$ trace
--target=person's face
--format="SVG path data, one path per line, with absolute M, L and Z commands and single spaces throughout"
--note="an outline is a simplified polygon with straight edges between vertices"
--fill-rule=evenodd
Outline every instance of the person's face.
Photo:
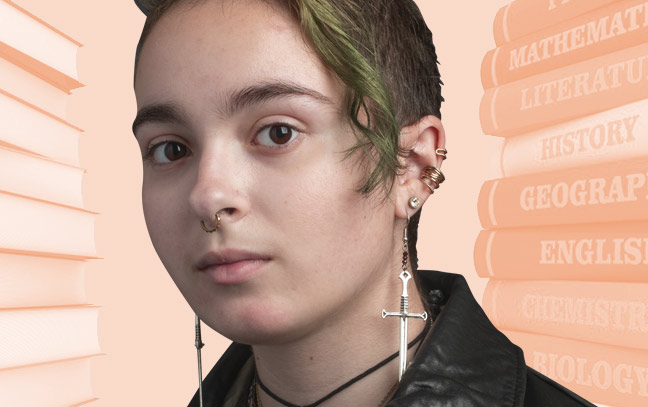
M 211 327 L 231 339 L 248 343 L 267 343 L 297 338 L 342 316 L 345 309 L 363 306 L 380 280 L 391 276 L 399 264 L 394 264 L 394 209 L 388 205 L 375 205 L 381 193 L 368 200 L 355 191 L 365 180 L 366 172 L 357 168 L 355 157 L 343 161 L 344 151 L 356 141 L 342 111 L 343 88 L 303 41 L 297 24 L 291 17 L 265 3 L 253 1 L 222 2 L 209 1 L 193 7 L 172 9 L 157 23 L 142 49 L 136 80 L 137 105 L 142 118 L 135 134 L 143 154 L 153 147 L 143 166 L 143 207 L 148 230 L 159 257 L 191 307 Z M 240 250 L 254 253 L 265 260 L 248 260 L 207 270 L 198 270 L 200 259 L 210 251 L 221 253 L 225 250 Z M 206 234 L 200 222 L 213 229 L 215 212 L 221 215 L 221 229 Z

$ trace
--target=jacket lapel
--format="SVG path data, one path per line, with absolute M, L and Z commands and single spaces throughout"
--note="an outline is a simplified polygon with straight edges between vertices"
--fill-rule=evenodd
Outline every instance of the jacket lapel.
M 494 327 L 472 295 L 465 279 L 462 275 L 432 271 L 420 270 L 418 276 L 422 285 L 422 293 L 433 292 L 426 299 L 428 304 L 437 297 L 433 290 L 439 290 L 443 293 L 442 310 L 413 360 L 404 374 L 398 389 L 388 407 L 447 406 L 493 406 L 514 407 L 523 406 L 526 383 L 526 366 L 522 350 L 511 342 Z

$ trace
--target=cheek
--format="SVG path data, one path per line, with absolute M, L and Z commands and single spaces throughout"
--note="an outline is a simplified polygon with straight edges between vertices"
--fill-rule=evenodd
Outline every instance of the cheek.
M 350 268 L 358 249 L 370 246 L 371 239 L 375 239 L 382 231 L 373 214 L 376 206 L 374 201 L 366 199 L 356 190 L 364 180 L 364 173 L 360 173 L 354 156 L 342 161 L 343 155 L 331 153 L 326 157 L 321 155 L 298 169 L 285 174 L 285 182 L 266 183 L 263 191 L 253 199 L 258 202 L 268 202 L 267 210 L 274 227 L 284 231 L 284 239 L 292 248 L 300 267 L 326 264 L 328 268 Z
M 180 259 L 183 249 L 179 240 L 173 238 L 181 234 L 181 226 L 178 222 L 178 210 L 175 205 L 174 196 L 169 196 L 168 193 L 143 185 L 142 194 L 142 203 L 145 221 L 152 243 L 161 261 L 169 271 L 176 269 L 178 265 L 171 264 L 171 259 Z
M 182 225 L 182 214 L 187 213 L 188 197 L 193 185 L 192 181 L 182 174 L 178 175 L 172 174 L 168 176 L 160 175 L 147 179 L 146 174 L 143 181 L 142 188 L 142 206 L 147 226 L 153 230 L 167 233 L 171 233 L 178 230 Z
M 144 216 L 149 233 L 154 244 L 155 244 L 161 234 L 163 229 L 166 228 L 165 222 L 170 219 L 165 212 L 167 207 L 160 203 L 164 201 L 155 189 L 148 187 L 144 184 L 142 191 L 142 203 Z
M 142 203 L 146 224 L 152 244 L 164 268 L 187 301 L 192 297 L 192 283 L 189 278 L 190 274 L 186 272 L 189 265 L 188 259 L 190 258 L 188 248 L 179 237 L 185 235 L 179 222 L 177 209 L 174 205 L 172 197 L 143 188 Z M 200 224 L 194 225 L 200 229 Z

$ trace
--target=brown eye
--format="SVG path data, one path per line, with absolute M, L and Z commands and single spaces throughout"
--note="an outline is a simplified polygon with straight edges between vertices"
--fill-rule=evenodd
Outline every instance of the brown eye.
M 290 140 L 292 136 L 292 130 L 286 126 L 280 125 L 276 125 L 271 127 L 270 126 L 269 135 L 271 140 L 277 144 L 284 144 Z
M 275 147 L 290 144 L 296 137 L 299 132 L 294 128 L 288 125 L 279 123 L 267 126 L 258 133 L 257 139 L 258 143 L 270 147 Z
M 152 146 L 150 150 L 149 155 L 154 164 L 164 164 L 176 161 L 186 156 L 187 152 L 187 148 L 182 144 L 177 142 L 163 141 Z
M 167 143 L 164 149 L 164 155 L 169 161 L 174 161 L 183 157 L 186 155 L 186 149 L 183 145 L 173 142 L 169 142 L 171 143 Z

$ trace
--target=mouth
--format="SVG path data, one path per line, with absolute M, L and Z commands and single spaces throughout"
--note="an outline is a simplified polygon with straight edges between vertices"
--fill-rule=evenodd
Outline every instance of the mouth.
M 217 252 L 211 251 L 204 255 L 196 265 L 196 269 L 206 274 L 218 285 L 232 285 L 244 283 L 249 280 L 261 271 L 265 265 L 272 261 L 269 256 L 247 251 L 230 249 Z

